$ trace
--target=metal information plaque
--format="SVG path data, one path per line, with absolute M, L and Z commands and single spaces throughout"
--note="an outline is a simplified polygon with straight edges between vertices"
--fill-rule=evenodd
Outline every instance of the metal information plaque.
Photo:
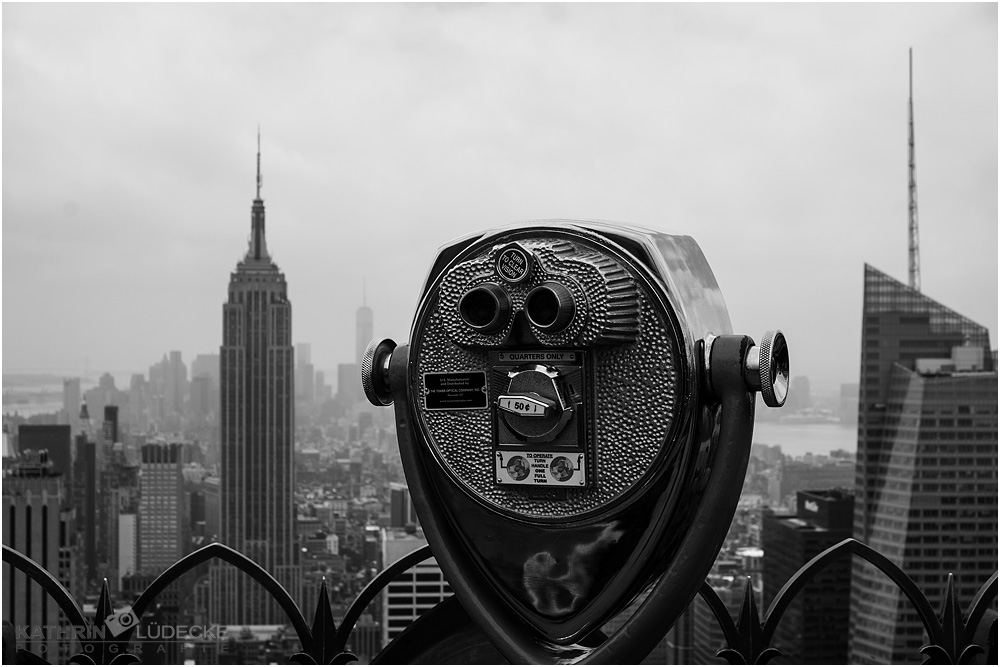
M 498 484 L 536 485 L 574 487 L 586 486 L 586 454 L 576 452 L 572 453 L 545 451 L 498 450 L 496 454 L 496 479 Z
M 424 407 L 428 410 L 451 410 L 484 409 L 488 405 L 486 372 L 423 373 L 424 395 Z

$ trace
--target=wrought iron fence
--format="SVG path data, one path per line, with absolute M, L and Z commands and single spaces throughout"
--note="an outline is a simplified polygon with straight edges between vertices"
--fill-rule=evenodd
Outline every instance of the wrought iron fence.
M 140 662 L 140 657 L 127 651 L 137 625 L 158 595 L 187 572 L 208 561 L 216 558 L 237 567 L 264 587 L 285 612 L 302 648 L 287 659 L 294 664 L 345 664 L 358 659 L 346 649 L 353 630 L 367 606 L 396 577 L 417 564 L 434 556 L 427 545 L 409 554 L 375 576 L 352 603 L 338 628 L 335 622 L 325 580 L 321 586 L 311 626 L 291 596 L 273 576 L 250 558 L 224 545 L 215 542 L 185 556 L 150 583 L 129 608 L 134 617 L 116 634 L 108 624 L 115 607 L 105 579 L 93 621 L 88 620 L 78 602 L 55 576 L 21 553 L 3 545 L 2 559 L 40 585 L 65 614 L 71 625 L 89 628 L 81 642 L 83 650 L 69 659 L 70 664 L 132 664 Z M 940 603 L 940 612 L 935 612 L 931 601 L 899 566 L 867 545 L 848 538 L 811 559 L 788 580 L 760 619 L 749 577 L 744 587 L 743 601 L 738 618 L 734 621 L 725 603 L 706 581 L 698 594 L 708 604 L 724 634 L 726 644 L 716 654 L 731 664 L 765 664 L 780 654 L 780 648 L 770 645 L 783 614 L 806 584 L 834 560 L 854 555 L 866 560 L 889 577 L 913 605 L 930 641 L 920 649 L 926 664 L 967 664 L 981 654 L 987 664 L 997 664 L 997 620 L 993 618 L 985 646 L 975 642 L 975 635 L 997 595 L 997 572 L 984 583 L 964 614 L 955 591 L 953 575 L 949 575 L 946 597 Z M 4 618 L 3 643 L 3 663 L 47 664 L 44 658 L 18 646 L 11 622 Z M 398 650 L 393 653 L 393 662 L 401 657 Z

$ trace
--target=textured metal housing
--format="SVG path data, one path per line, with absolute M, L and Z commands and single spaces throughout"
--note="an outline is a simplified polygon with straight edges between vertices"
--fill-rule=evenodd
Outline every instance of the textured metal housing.
M 496 257 L 509 244 L 497 243 L 486 247 L 478 255 L 451 268 L 444 276 L 439 291 L 437 308 L 442 317 L 441 323 L 450 338 L 460 346 L 496 347 L 502 345 L 513 325 L 514 317 L 509 318 L 505 326 L 494 333 L 484 334 L 469 327 L 461 320 L 458 310 L 459 299 L 470 289 L 482 284 L 499 284 L 509 295 L 513 312 L 521 310 L 529 291 L 550 280 L 569 289 L 577 303 L 586 305 L 562 332 L 550 334 L 532 325 L 532 331 L 542 344 L 548 346 L 584 346 L 618 344 L 635 342 L 639 336 L 640 296 L 637 278 L 606 252 L 582 242 L 550 237 L 523 240 L 519 245 L 532 253 L 538 262 L 528 277 L 515 283 L 503 280 L 496 268 Z
M 420 380 L 426 372 L 459 372 L 489 370 L 488 350 L 502 345 L 513 327 L 513 315 L 503 330 L 486 335 L 464 324 L 456 306 L 467 290 L 485 282 L 501 284 L 509 295 L 515 315 L 523 306 L 525 294 L 538 285 L 551 279 L 569 287 L 579 305 L 576 316 L 565 330 L 554 335 L 532 328 L 542 347 L 591 349 L 590 426 L 596 439 L 596 483 L 589 488 L 567 490 L 567 498 L 540 498 L 527 488 L 497 485 L 494 478 L 492 441 L 494 409 L 429 412 L 416 401 L 417 420 L 438 460 L 471 495 L 498 509 L 528 518 L 566 518 L 608 507 L 638 485 L 654 469 L 661 470 L 671 459 L 669 436 L 679 410 L 686 363 L 682 336 L 662 289 L 643 271 L 583 236 L 570 237 L 553 233 L 519 241 L 533 254 L 537 263 L 528 279 L 515 283 L 505 282 L 496 272 L 496 254 L 508 245 L 503 238 L 474 247 L 444 273 L 436 289 L 428 293 L 417 316 L 413 341 L 415 396 L 424 395 Z M 491 380 L 488 405 L 493 406 L 502 387 Z

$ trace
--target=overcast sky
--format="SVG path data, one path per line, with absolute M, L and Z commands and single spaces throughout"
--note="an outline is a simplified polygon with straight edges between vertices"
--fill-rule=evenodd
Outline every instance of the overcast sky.
M 518 220 L 560 217 L 624 221 L 690 235 L 699 242 L 721 283 L 735 331 L 759 338 L 767 328 L 782 328 L 789 339 L 793 375 L 807 375 L 820 393 L 858 379 L 863 263 L 907 281 L 907 49 L 913 46 L 922 280 L 923 293 L 989 328 L 997 347 L 998 95 L 997 4 L 683 5 L 659 4 L 455 5 L 163 5 L 3 4 L 3 69 L 3 372 L 144 372 L 168 350 L 181 350 L 187 364 L 199 353 L 218 353 L 229 274 L 246 250 L 254 192 L 256 133 L 261 126 L 268 248 L 288 280 L 295 342 L 310 342 L 318 369 L 350 361 L 364 278 L 378 336 L 406 340 L 421 285 L 437 248 L 456 236 Z

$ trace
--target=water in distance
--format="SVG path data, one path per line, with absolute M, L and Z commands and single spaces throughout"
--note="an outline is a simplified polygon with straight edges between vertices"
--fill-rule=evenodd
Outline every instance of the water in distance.
M 780 445 L 784 455 L 795 458 L 808 454 L 829 456 L 833 450 L 845 450 L 854 455 L 857 445 L 857 430 L 854 422 L 803 423 L 767 422 L 758 420 L 754 427 L 753 443 L 773 446 Z

